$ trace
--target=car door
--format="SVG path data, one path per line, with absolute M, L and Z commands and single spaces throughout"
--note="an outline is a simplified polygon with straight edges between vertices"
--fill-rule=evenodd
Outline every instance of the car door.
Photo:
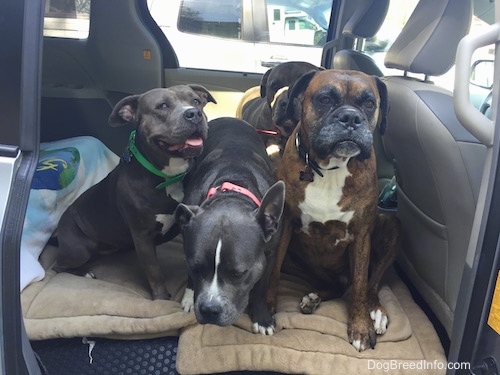
M 0 374 L 36 374 L 40 372 L 23 327 L 19 293 L 19 253 L 20 241 L 31 181 L 37 163 L 39 142 L 38 135 L 39 107 L 42 16 L 43 12 L 42 1 L 3 0 L 0 4 L 0 42 L 2 46 L 0 53 L 0 65 L 2 69 L 0 80 L 0 110 L 2 114 L 0 122 L 0 174 L 0 221 L 1 225 L 0 260 L 0 277 L 2 288 L 0 288 Z
M 490 119 L 478 110 L 470 100 L 468 73 L 472 64 L 472 54 L 477 49 L 491 44 L 499 46 L 500 14 L 496 8 L 495 23 L 475 35 L 470 35 L 462 40 L 457 53 L 455 92 L 455 106 L 458 118 L 465 127 L 484 139 L 485 144 L 489 144 L 487 160 L 484 171 L 482 188 L 474 223 L 473 234 L 470 242 L 456 311 L 449 357 L 450 364 L 448 374 L 472 373 L 477 374 L 498 374 L 498 366 L 500 359 L 500 257 L 500 181 L 500 120 L 497 114 L 500 103 L 499 91 L 500 85 L 497 77 L 500 70 L 499 49 L 495 50 L 495 67 L 492 94 Z M 456 370 L 461 363 L 470 363 L 470 371 Z M 495 7 L 489 3 L 488 7 Z

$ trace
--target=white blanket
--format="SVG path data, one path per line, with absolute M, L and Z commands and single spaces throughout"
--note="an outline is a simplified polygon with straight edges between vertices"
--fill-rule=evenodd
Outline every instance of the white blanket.
M 73 201 L 83 192 L 104 178 L 118 164 L 119 158 L 100 141 L 95 138 L 87 136 L 83 136 L 41 144 L 39 162 L 32 183 L 21 241 L 20 269 L 20 287 L 21 291 L 29 284 L 44 278 L 45 272 L 38 259 L 40 254 L 57 227 L 58 222 L 62 214 Z

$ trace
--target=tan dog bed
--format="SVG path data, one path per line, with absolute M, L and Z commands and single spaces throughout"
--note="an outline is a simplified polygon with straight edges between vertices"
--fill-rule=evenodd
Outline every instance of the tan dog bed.
M 445 374 L 445 369 L 437 369 L 447 362 L 442 347 L 431 322 L 415 303 L 406 287 L 394 273 L 389 274 L 379 294 L 381 302 L 388 310 L 390 321 L 387 333 L 379 338 L 375 349 L 358 353 L 346 340 L 347 307 L 343 299 L 323 303 L 314 315 L 302 315 L 298 309 L 298 302 L 307 289 L 303 282 L 284 275 L 280 287 L 276 319 L 278 332 L 268 337 L 251 334 L 249 316 L 243 315 L 234 327 L 221 327 L 197 324 L 193 313 L 185 313 L 180 305 L 187 278 L 181 242 L 178 238 L 159 247 L 158 253 L 169 280 L 169 289 L 174 297 L 172 301 L 152 301 L 145 277 L 138 266 L 135 253 L 115 254 L 99 261 L 91 266 L 96 279 L 49 271 L 43 280 L 30 285 L 20 294 L 27 333 L 31 340 L 70 337 L 101 337 L 127 339 L 160 337 L 170 335 L 180 335 L 176 367 L 181 374 L 207 374 L 218 372 L 253 370 L 266 370 L 286 373 L 325 374 L 385 374 L 389 368 L 392 374 Z M 48 245 L 40 262 L 48 268 L 53 258 L 53 249 Z M 415 372 L 418 366 L 424 366 L 425 371 Z

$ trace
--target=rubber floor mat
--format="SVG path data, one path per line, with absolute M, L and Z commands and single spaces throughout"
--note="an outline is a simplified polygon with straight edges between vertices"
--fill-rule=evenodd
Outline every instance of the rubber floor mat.
M 165 337 L 156 339 L 138 340 L 114 340 L 99 338 L 56 339 L 37 341 L 31 341 L 32 348 L 38 356 L 48 375 L 165 375 L 178 375 L 175 366 L 177 351 L 178 337 Z M 225 375 L 238 375 L 242 374 L 263 375 L 280 375 L 275 372 L 260 372 L 237 371 L 225 373 Z
M 113 374 L 150 375 L 177 375 L 175 364 L 177 352 L 178 337 L 167 337 L 158 339 L 138 340 L 110 340 L 98 338 L 76 339 L 57 339 L 31 342 L 33 349 L 46 369 L 49 375 L 109 375 Z

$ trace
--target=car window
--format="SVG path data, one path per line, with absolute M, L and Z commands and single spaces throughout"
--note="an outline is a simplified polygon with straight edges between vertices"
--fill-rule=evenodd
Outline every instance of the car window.
M 241 39 L 241 0 L 220 0 L 215 3 L 209 1 L 191 0 L 184 0 L 180 5 L 180 9 L 177 27 L 179 31 L 187 33 L 200 34 L 215 37 L 234 39 Z
M 151 14 L 175 50 L 181 67 L 192 68 L 261 73 L 281 62 L 295 60 L 305 60 L 317 65 L 321 63 L 322 47 L 326 40 L 332 0 L 323 0 L 314 2 L 295 0 L 256 0 L 252 2 L 241 0 L 148 0 L 147 4 Z
M 363 52 L 372 57 L 384 74 L 384 75 L 399 74 L 399 71 L 395 69 L 389 69 L 384 66 L 384 59 L 387 51 L 394 41 L 408 20 L 417 4 L 419 0 L 401 0 L 397 1 L 391 1 L 389 7 L 386 17 L 384 21 L 376 35 L 363 41 L 359 41 L 358 44 Z
M 396 69 L 390 69 L 385 67 L 384 62 L 385 55 L 399 33 L 406 23 L 419 0 L 401 0 L 399 1 L 391 1 L 386 18 L 384 22 L 375 36 L 359 42 L 362 51 L 373 58 L 384 75 L 399 75 L 403 73 Z M 486 85 L 481 85 L 476 82 L 471 82 L 471 101 L 479 108 L 488 94 L 490 90 Z M 431 77 L 431 80 L 437 85 L 452 91 L 454 86 L 455 71 L 453 66 L 448 72 L 441 76 L 437 77 Z M 473 61 L 485 60 L 492 61 L 494 58 L 494 46 L 489 46 L 478 49 L 474 54 Z M 475 16 L 472 16 L 471 24 L 469 34 L 481 32 L 488 24 Z M 478 65 L 478 69 L 474 72 L 478 79 L 486 74 L 493 75 L 484 70 L 491 70 L 491 66 L 485 64 Z
M 321 14 L 321 20 L 317 21 L 311 15 L 292 4 L 283 5 L 268 3 L 267 7 L 267 11 L 269 30 L 269 41 L 273 43 L 278 43 L 322 46 L 324 45 L 327 32 L 328 24 L 325 13 Z
M 56 37 L 80 39 L 84 39 L 88 38 L 90 23 L 89 19 L 90 15 L 90 0 L 45 0 L 44 36 L 51 37 Z

